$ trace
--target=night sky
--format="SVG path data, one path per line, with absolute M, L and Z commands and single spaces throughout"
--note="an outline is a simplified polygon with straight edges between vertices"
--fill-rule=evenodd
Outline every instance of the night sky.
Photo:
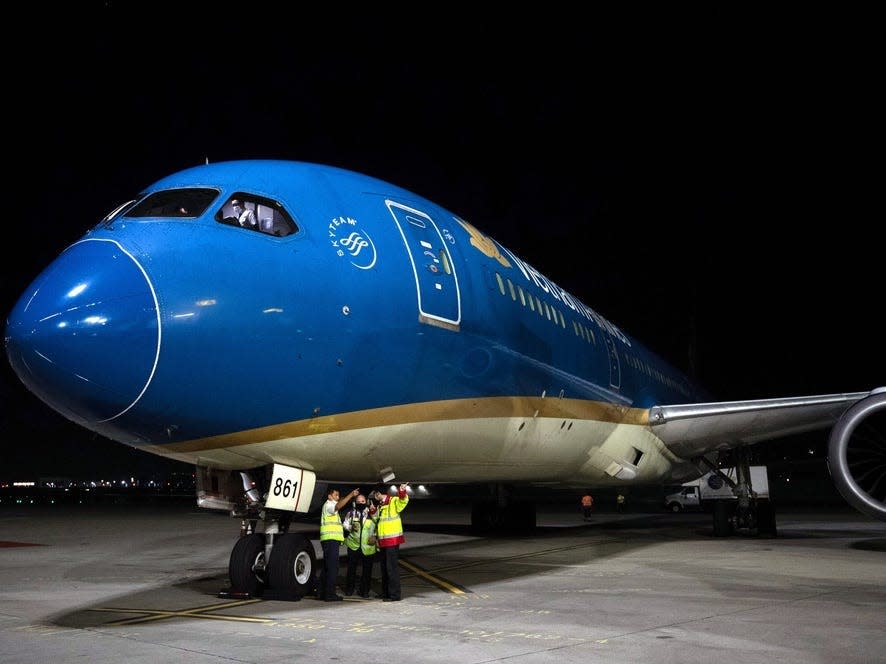
M 6 42 L 7 194 L 19 198 L 5 239 L 0 304 L 5 316 L 27 285 L 57 254 L 117 205 L 164 175 L 205 162 L 244 158 L 280 158 L 329 164 L 373 175 L 425 196 L 469 221 L 679 368 L 693 374 L 720 399 L 737 399 L 867 390 L 886 383 L 883 341 L 883 157 L 881 40 L 871 16 L 817 16 L 646 16 L 616 23 L 588 15 L 462 16 L 335 15 L 296 19 L 267 9 L 184 21 L 172 12 L 143 24 L 139 13 L 105 1 L 77 16 L 78 29 L 47 28 L 36 15 L 23 19 L 18 33 L 39 35 L 39 55 Z M 4 357 L 0 374 L 2 449 L 0 476 L 138 472 L 183 467 L 94 436 L 54 414 L 21 386 Z

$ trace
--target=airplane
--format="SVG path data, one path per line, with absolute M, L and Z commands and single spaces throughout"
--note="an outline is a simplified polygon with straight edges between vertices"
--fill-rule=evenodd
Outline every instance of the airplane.
M 775 509 L 768 500 L 758 499 L 750 482 L 748 446 L 790 435 L 830 428 L 829 468 L 846 502 L 870 517 L 886 520 L 886 479 L 876 441 L 855 434 L 860 424 L 886 407 L 886 390 L 720 402 L 633 337 L 465 219 L 408 190 L 366 175 L 327 165 L 286 160 L 235 160 L 203 164 L 164 177 L 110 212 L 49 264 L 24 291 L 6 319 L 5 344 L 8 360 L 25 387 L 66 418 L 110 440 L 195 466 L 198 506 L 227 511 L 241 522 L 227 569 L 233 594 L 299 599 L 314 588 L 317 564 L 311 540 L 289 529 L 293 520 L 317 508 L 330 484 L 409 482 L 415 496 L 423 485 L 482 484 L 490 491 L 472 505 L 471 526 L 487 532 L 506 526 L 535 526 L 535 507 L 524 499 L 526 487 L 623 487 L 683 483 L 713 471 L 731 485 L 737 501 L 718 501 L 713 515 L 714 535 L 726 537 L 742 529 L 775 536 Z M 735 482 L 719 470 L 725 457 L 738 468 Z

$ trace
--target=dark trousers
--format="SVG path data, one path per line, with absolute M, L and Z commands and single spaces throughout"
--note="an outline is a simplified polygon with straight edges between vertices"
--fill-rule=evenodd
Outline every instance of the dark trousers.
M 396 600 L 401 600 L 401 588 L 399 570 L 399 545 L 382 548 L 379 549 L 382 558 L 382 596 Z
M 318 595 L 322 597 L 331 597 L 336 594 L 335 589 L 337 581 L 339 562 L 339 551 L 341 542 L 334 540 L 324 540 L 320 542 L 324 558 L 323 574 L 321 575 L 320 588 Z
M 359 595 L 364 597 L 368 596 L 371 585 L 372 575 L 372 569 L 374 564 L 375 556 L 367 556 L 363 554 L 361 549 L 353 550 L 349 548 L 347 552 L 347 569 L 345 591 L 345 595 L 352 595 L 357 585 L 356 580 L 358 566 L 360 570 Z

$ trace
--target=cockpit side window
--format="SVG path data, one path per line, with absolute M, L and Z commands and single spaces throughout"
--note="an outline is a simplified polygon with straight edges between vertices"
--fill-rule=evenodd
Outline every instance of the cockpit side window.
M 129 218 L 162 217 L 183 218 L 193 218 L 201 216 L 219 194 L 218 190 L 205 188 L 188 188 L 186 189 L 177 189 L 154 192 L 143 199 L 130 209 L 124 212 L 123 216 Z
M 291 235 L 299 229 L 289 215 L 277 201 L 247 193 L 237 192 L 229 198 L 216 214 L 215 218 L 218 222 L 280 237 Z

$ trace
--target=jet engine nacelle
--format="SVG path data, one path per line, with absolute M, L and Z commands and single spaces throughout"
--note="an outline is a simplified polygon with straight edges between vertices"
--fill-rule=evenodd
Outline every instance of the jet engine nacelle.
M 840 493 L 851 506 L 863 513 L 877 519 L 886 521 L 886 462 L 882 437 L 872 441 L 868 436 L 853 436 L 853 432 L 860 423 L 878 411 L 886 409 L 886 386 L 875 390 L 867 397 L 857 402 L 844 413 L 831 431 L 829 442 L 828 464 L 830 472 Z

